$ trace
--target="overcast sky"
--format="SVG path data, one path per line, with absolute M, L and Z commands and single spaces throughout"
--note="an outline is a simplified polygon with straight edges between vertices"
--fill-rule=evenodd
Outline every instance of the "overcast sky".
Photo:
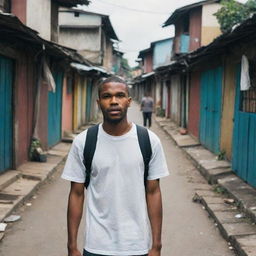
M 175 9 L 194 3 L 199 2 L 199 0 L 91 0 L 89 7 L 82 7 L 86 10 L 109 15 L 116 34 L 120 40 L 119 49 L 125 53 L 124 57 L 128 59 L 130 66 L 136 66 L 135 60 L 137 57 L 139 51 L 148 48 L 151 42 L 174 36 L 174 31 L 172 25 L 162 29 L 162 24 L 166 21 Z M 247 0 L 239 0 L 239 2 L 244 2 Z

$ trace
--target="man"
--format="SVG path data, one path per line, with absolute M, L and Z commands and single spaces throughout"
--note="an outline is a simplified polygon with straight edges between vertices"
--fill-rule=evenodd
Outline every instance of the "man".
M 142 98 L 141 106 L 141 110 L 143 114 L 143 123 L 145 127 L 147 126 L 147 122 L 148 122 L 148 126 L 150 129 L 151 125 L 151 120 L 153 109 L 153 105 L 154 105 L 152 97 L 151 98 L 147 92 L 145 96 L 145 97 Z
M 136 125 L 127 121 L 127 111 L 131 101 L 126 82 L 117 77 L 110 77 L 102 82 L 99 86 L 99 98 L 97 102 L 103 113 L 103 123 L 99 127 L 97 144 L 92 163 L 92 169 L 90 183 L 87 190 L 86 207 L 86 220 L 84 256 L 113 255 L 126 256 L 138 255 L 161 256 L 161 245 L 162 205 L 159 178 L 167 176 L 168 172 L 162 147 L 159 139 L 154 133 L 149 132 L 152 149 L 152 156 L 149 166 L 149 172 L 145 191 L 144 176 L 144 164 L 137 138 Z M 62 175 L 64 179 L 71 181 L 71 186 L 68 205 L 68 256 L 82 256 L 77 247 L 77 233 L 82 215 L 84 198 L 84 185 L 86 173 L 83 161 L 83 152 L 87 130 L 76 137 L 73 143 Z

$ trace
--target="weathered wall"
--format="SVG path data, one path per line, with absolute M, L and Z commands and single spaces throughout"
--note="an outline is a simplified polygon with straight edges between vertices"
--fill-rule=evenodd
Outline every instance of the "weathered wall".
M 146 53 L 144 57 L 144 73 L 148 73 L 153 71 L 153 60 L 152 53 L 150 52 L 148 53 Z
M 19 57 L 16 62 L 16 68 L 15 91 L 15 101 L 14 105 L 15 111 L 15 136 L 16 148 L 15 146 L 16 154 L 16 167 L 28 160 L 29 149 L 32 135 L 32 129 L 33 115 L 35 95 L 35 84 L 36 82 L 34 76 L 35 71 L 34 69 L 35 65 L 32 58 L 22 54 Z
M 83 13 L 79 13 L 79 16 L 77 17 L 75 16 L 75 12 L 66 12 L 62 9 L 59 13 L 59 26 L 64 25 L 83 26 L 100 26 L 101 24 L 101 16 L 95 14 Z
M 175 24 L 175 35 L 173 43 L 173 54 L 175 53 L 179 53 L 180 51 L 180 36 L 181 36 L 183 32 L 183 28 L 182 23 L 183 22 L 179 21 Z
M 100 51 L 101 46 L 100 43 L 99 28 L 88 29 L 82 28 L 62 28 L 61 26 L 60 31 L 59 40 L 60 44 L 64 45 L 68 47 L 71 47 L 80 51 L 86 50 L 89 51 Z
M 203 6 L 202 11 L 202 21 L 201 42 L 201 46 L 204 46 L 208 44 L 214 40 L 212 39 L 214 39 L 221 34 L 220 27 L 217 20 L 216 16 L 212 15 L 215 13 L 216 13 L 221 6 L 219 3 L 214 3 L 212 4 L 208 4 Z
M 226 156 L 229 160 L 231 159 L 232 151 L 233 124 L 234 110 L 235 101 L 236 73 L 236 65 L 237 65 L 232 58 L 230 58 L 226 60 L 225 66 L 225 70 L 223 87 L 223 108 L 222 112 L 221 129 L 221 150 L 225 150 Z
M 47 40 L 51 40 L 51 0 L 36 0 L 38 1 L 32 0 L 27 0 L 27 20 L 26 25 L 39 32 L 40 36 Z
M 181 101 L 180 96 L 181 92 L 180 91 L 180 76 L 178 75 L 174 75 L 172 76 L 171 77 L 171 114 L 171 119 L 178 125 L 180 125 L 180 99 Z
M 189 107 L 188 126 L 188 132 L 197 138 L 199 138 L 199 130 L 200 110 L 200 76 L 201 72 L 197 71 L 191 73 L 190 83 L 189 98 Z
M 202 7 L 197 7 L 199 8 L 192 9 L 190 13 L 189 33 L 190 38 L 189 51 L 193 51 L 197 49 L 201 46 L 201 30 L 202 12 Z
M 51 41 L 58 43 L 59 28 L 58 17 L 58 13 L 59 7 L 58 3 L 52 1 L 51 8 Z
M 26 20 L 27 10 L 26 6 L 27 4 L 27 0 L 12 0 L 11 8 L 11 12 L 15 15 L 25 24 L 26 24 Z
M 67 87 L 72 87 L 72 81 L 67 81 L 71 78 L 67 78 L 67 76 L 64 77 L 63 86 L 63 96 L 62 115 L 62 135 L 66 134 L 65 133 L 65 132 L 70 133 L 72 132 L 73 108 L 73 89 Z
M 103 48 L 104 50 L 103 65 L 108 71 L 112 71 L 112 60 L 113 52 L 112 43 L 109 38 L 107 38 L 105 34 L 104 32 L 105 41 L 104 39 L 105 44 L 104 42 L 104 48 Z
M 173 39 L 168 39 L 158 42 L 154 45 L 153 54 L 153 69 L 157 68 L 157 67 L 169 64 L 171 60 L 171 53 L 172 49 Z

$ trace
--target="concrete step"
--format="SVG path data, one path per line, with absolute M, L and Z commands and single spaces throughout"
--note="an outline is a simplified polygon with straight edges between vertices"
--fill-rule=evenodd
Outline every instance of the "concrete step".
M 233 172 L 231 169 L 231 163 L 225 160 L 218 160 L 216 156 L 202 146 L 196 146 L 194 147 L 183 148 L 183 149 L 187 156 L 204 177 L 210 184 L 216 184 L 218 179 L 233 174 Z
M 235 199 L 236 203 L 239 207 L 239 209 L 243 211 L 252 221 L 252 222 L 256 223 L 256 189 L 250 186 L 237 176 L 233 174 L 233 175 L 223 178 L 218 180 L 218 184 L 229 194 L 229 196 Z
M 200 202 L 205 208 L 209 214 L 214 220 L 222 235 L 232 246 L 237 252 L 239 256 L 256 256 L 256 227 L 254 223 L 248 218 L 243 213 L 239 206 L 235 200 L 231 201 L 227 199 L 228 194 L 223 194 L 215 193 L 212 188 L 207 190 L 201 190 L 197 191 L 194 197 L 194 201 Z M 240 215 L 240 218 L 237 216 Z
M 38 180 L 29 179 L 21 177 L 20 178 L 16 180 L 2 190 L 1 189 L 0 196 L 0 223 L 6 217 L 14 210 L 22 204 L 28 199 L 30 198 L 35 191 L 41 182 Z
M 10 171 L 4 173 L 0 175 L 0 191 L 4 189 L 4 188 L 8 186 L 15 181 L 21 176 L 21 173 L 18 171 L 14 170 L 10 170 Z

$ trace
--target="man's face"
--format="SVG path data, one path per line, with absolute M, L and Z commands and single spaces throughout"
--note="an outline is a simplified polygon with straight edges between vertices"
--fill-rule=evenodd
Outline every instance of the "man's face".
M 131 99 L 128 94 L 127 88 L 125 84 L 116 82 L 108 82 L 110 83 L 103 84 L 100 93 L 98 101 L 97 99 L 98 104 L 102 111 L 105 120 L 112 123 L 118 123 L 123 120 L 126 116 L 127 114 L 127 110 L 130 105 L 131 101 Z

